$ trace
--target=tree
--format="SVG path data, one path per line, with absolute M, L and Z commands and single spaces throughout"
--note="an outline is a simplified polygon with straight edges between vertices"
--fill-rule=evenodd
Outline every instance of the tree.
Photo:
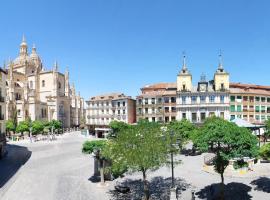
M 11 119 L 10 119 L 6 121 L 6 130 L 9 134 L 11 131 L 15 132 L 16 128 L 13 120 Z
M 109 133 L 108 138 L 112 139 L 116 137 L 117 133 L 124 129 L 126 129 L 130 127 L 130 125 L 124 122 L 120 121 L 119 121 L 113 120 L 115 121 L 111 121 L 109 125 L 109 126 L 111 130 L 110 135 Z
M 185 119 L 184 119 L 180 121 L 172 121 L 167 125 L 167 129 L 169 132 L 169 133 L 173 132 L 174 134 L 175 139 L 178 141 L 179 147 L 179 148 L 183 148 L 182 147 L 191 137 L 192 132 L 194 131 L 196 127 L 189 121 Z
M 167 163 L 168 155 L 168 146 L 169 140 L 168 136 L 163 133 L 161 129 L 161 126 L 157 123 L 145 121 L 141 121 L 136 125 L 127 127 L 129 128 L 120 129 L 115 138 L 109 142 L 104 151 L 104 155 L 108 157 L 112 160 L 112 166 L 116 168 L 120 168 L 126 166 L 128 170 L 133 171 L 137 171 L 141 172 L 143 177 L 144 193 L 144 199 L 148 200 L 150 196 L 149 185 L 147 179 L 147 172 L 151 170 L 156 170 L 161 166 Z
M 16 132 L 19 133 L 23 134 L 25 132 L 29 132 L 29 130 L 30 126 L 29 121 L 23 121 L 19 122 L 18 126 L 16 128 Z
M 233 158 L 237 158 L 240 160 L 244 157 L 254 157 L 258 155 L 258 148 L 257 144 L 258 142 L 257 137 L 253 135 L 248 129 L 239 127 L 235 124 L 217 117 L 213 117 L 207 119 L 203 126 L 199 131 L 197 138 L 195 139 L 195 143 L 200 150 L 206 152 L 210 149 L 216 156 L 214 160 L 214 167 L 215 171 L 221 175 L 221 195 L 220 199 L 224 199 L 224 172 L 229 163 L 229 160 Z
M 107 142 L 108 141 L 102 140 L 95 140 L 93 141 L 85 141 L 83 144 L 82 152 L 85 153 L 90 154 L 94 152 L 96 150 L 102 150 L 105 146 Z
M 54 128 L 52 129 L 57 130 L 61 128 L 62 127 L 62 123 L 58 120 L 53 120 L 49 122 L 49 123 L 50 128 Z
M 32 127 L 31 125 L 32 129 L 32 134 L 36 135 L 41 132 L 43 132 L 44 128 L 44 126 L 43 122 L 42 122 L 38 120 L 32 122 Z
M 270 118 L 265 121 L 265 125 L 264 140 L 264 144 L 267 140 L 267 139 L 270 135 Z

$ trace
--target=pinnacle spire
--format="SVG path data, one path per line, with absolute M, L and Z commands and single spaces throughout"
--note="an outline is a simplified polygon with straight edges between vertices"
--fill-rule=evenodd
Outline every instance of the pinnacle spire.
M 54 63 L 54 71 L 58 71 L 58 62 L 56 60 Z
M 219 64 L 218 68 L 219 70 L 223 69 L 222 55 L 222 53 L 220 49 L 219 56 Z
M 185 71 L 187 70 L 186 61 L 186 56 L 184 51 L 182 54 L 183 57 L 183 61 L 182 70 Z

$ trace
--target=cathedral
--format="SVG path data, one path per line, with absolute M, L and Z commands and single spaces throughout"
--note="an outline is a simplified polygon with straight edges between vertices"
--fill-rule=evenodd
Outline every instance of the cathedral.
M 40 120 L 44 121 L 46 120 L 50 121 L 54 119 L 62 122 L 63 127 L 67 128 L 79 126 L 84 116 L 84 101 L 79 94 L 76 96 L 74 84 L 71 86 L 69 82 L 69 73 L 67 69 L 64 74 L 58 71 L 58 65 L 56 61 L 51 70 L 45 70 L 34 44 L 30 54 L 28 51 L 28 46 L 24 37 L 20 45 L 19 56 L 15 59 L 9 62 L 7 68 L 7 78 L 6 83 L 7 87 L 6 112 L 7 119 L 14 119 L 15 116 L 18 122 L 31 118 L 31 120 Z

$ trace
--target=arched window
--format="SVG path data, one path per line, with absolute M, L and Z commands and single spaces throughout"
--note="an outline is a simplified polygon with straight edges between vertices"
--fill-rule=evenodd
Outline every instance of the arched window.
M 45 87 L 45 80 L 42 80 L 42 87 Z
M 30 81 L 30 87 L 32 90 L 33 86 L 33 81 Z

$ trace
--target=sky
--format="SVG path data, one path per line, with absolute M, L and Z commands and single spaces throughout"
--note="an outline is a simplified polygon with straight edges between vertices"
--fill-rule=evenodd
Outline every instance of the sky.
M 140 88 L 145 85 L 160 82 L 174 82 L 182 64 L 182 52 L 185 52 L 187 59 L 187 65 L 193 76 L 193 84 L 197 83 L 202 73 L 206 74 L 207 79 L 211 80 L 218 65 L 218 59 L 219 51 L 222 51 L 224 69 L 229 72 L 231 81 L 264 85 L 270 85 L 269 79 L 270 69 L 270 1 L 256 0 L 162 0 L 66 0 L 0 0 L 0 65 L 9 58 L 15 59 L 18 55 L 23 33 L 30 49 L 34 43 L 46 69 L 51 69 L 56 59 L 62 72 L 68 68 L 70 72 L 70 80 L 85 99 L 89 99 L 91 96 L 113 92 L 121 92 L 134 97 L 140 93 Z

